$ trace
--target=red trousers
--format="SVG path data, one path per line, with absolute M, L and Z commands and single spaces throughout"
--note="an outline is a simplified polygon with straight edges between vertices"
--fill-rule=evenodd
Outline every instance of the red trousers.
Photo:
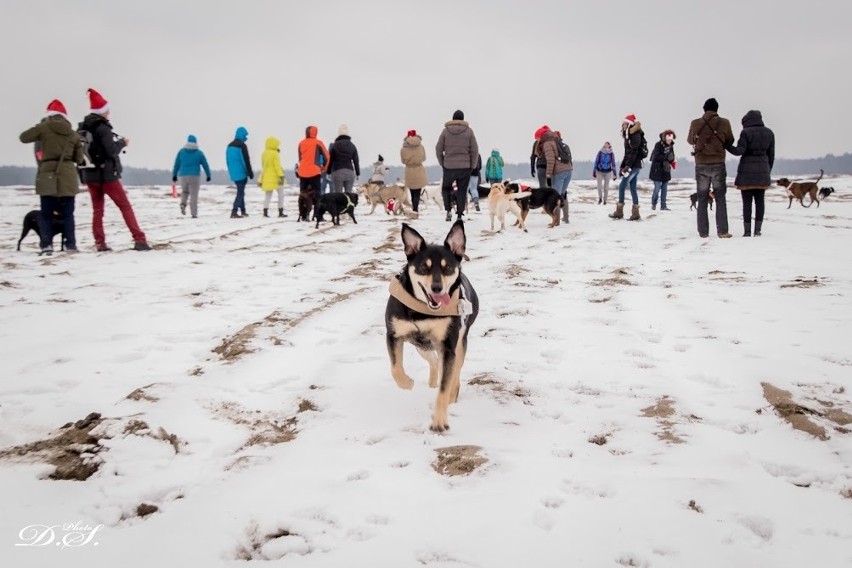
M 134 242 L 146 243 L 146 236 L 140 228 L 137 221 L 131 204 L 124 188 L 119 180 L 114 180 L 102 184 L 88 183 L 87 186 L 92 200 L 93 212 L 92 230 L 96 246 L 106 246 L 103 224 L 103 219 L 105 204 L 105 196 L 109 196 L 119 209 L 132 236 Z

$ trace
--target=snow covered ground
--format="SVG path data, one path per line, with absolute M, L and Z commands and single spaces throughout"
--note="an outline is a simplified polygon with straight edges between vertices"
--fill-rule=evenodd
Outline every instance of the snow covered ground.
M 116 208 L 108 200 L 106 226 L 111 253 L 94 253 L 88 195 L 77 198 L 79 254 L 38 257 L 34 234 L 15 252 L 21 220 L 38 202 L 32 191 L 5 189 L 0 229 L 0 355 L 4 368 L 0 387 L 0 565 L 11 567 L 241 566 L 251 560 L 296 567 L 589 567 L 852 566 L 852 352 L 848 327 L 852 318 L 852 177 L 823 180 L 838 191 L 818 208 L 788 207 L 782 188 L 771 189 L 762 238 L 741 238 L 740 194 L 728 191 L 732 239 L 699 239 L 688 199 L 693 183 L 679 180 L 670 192 L 670 212 L 650 211 L 646 181 L 641 192 L 642 222 L 611 221 L 586 180 L 571 183 L 572 223 L 547 230 L 547 217 L 534 210 L 527 223 L 530 232 L 491 233 L 485 211 L 466 222 L 470 261 L 463 266 L 480 295 L 481 312 L 472 331 L 459 402 L 451 407 L 449 432 L 440 436 L 427 430 L 436 393 L 427 386 L 427 366 L 408 345 L 405 366 L 417 382 L 413 391 L 399 390 L 390 375 L 382 322 L 389 278 L 403 266 L 399 218 L 359 205 L 357 226 L 344 217 L 341 227 L 296 223 L 294 195 L 287 196 L 288 219 L 262 218 L 260 190 L 249 188 L 249 219 L 228 219 L 232 190 L 213 186 L 203 191 L 199 219 L 182 217 L 168 187 L 130 189 L 132 203 L 155 251 L 136 253 Z M 443 241 L 449 226 L 434 203 L 427 202 L 414 226 L 430 241 Z

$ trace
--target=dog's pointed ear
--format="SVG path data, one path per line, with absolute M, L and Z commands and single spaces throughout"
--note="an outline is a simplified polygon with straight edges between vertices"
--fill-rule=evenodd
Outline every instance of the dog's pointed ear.
M 466 250 L 466 236 L 464 230 L 464 222 L 458 219 L 451 228 L 445 240 L 444 244 L 460 261 L 464 258 Z
M 403 223 L 401 233 L 405 256 L 410 257 L 418 253 L 422 249 L 425 244 L 425 239 L 414 229 L 406 223 Z

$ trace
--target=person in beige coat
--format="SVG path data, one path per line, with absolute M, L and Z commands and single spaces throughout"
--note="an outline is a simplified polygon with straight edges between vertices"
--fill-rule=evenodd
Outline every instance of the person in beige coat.
M 405 185 L 410 191 L 414 219 L 419 218 L 419 205 L 422 189 L 428 182 L 426 169 L 423 165 L 426 159 L 425 149 L 422 145 L 422 138 L 413 129 L 408 131 L 403 143 L 400 153 L 401 161 L 405 167 L 404 177 Z

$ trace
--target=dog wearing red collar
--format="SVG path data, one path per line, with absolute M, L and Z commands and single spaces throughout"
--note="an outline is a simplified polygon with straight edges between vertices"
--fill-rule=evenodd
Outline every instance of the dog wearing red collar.
M 387 347 L 390 359 L 392 376 L 400 388 L 412 389 L 414 382 L 403 369 L 403 348 L 405 342 L 411 343 L 429 365 L 429 386 L 439 388 L 430 428 L 433 432 L 442 432 L 448 429 L 448 404 L 458 400 L 461 369 L 465 359 L 468 333 L 478 314 L 479 304 L 475 290 L 460 268 L 467 248 L 463 222 L 459 220 L 454 223 L 442 245 L 427 244 L 424 238 L 408 224 L 403 223 L 401 233 L 406 262 L 399 274 L 393 277 L 385 314 Z

